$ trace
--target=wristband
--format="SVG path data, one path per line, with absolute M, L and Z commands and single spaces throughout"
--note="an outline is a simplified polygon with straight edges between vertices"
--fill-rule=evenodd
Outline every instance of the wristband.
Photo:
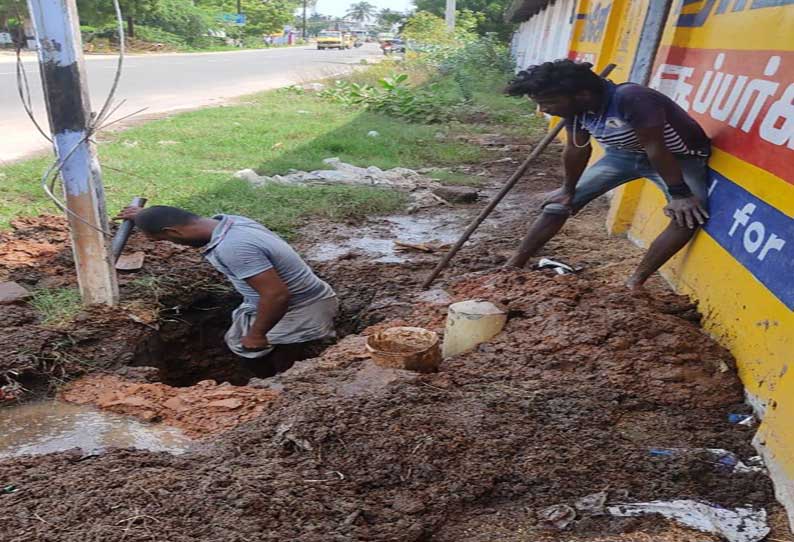
M 683 182 L 677 185 L 668 186 L 668 191 L 671 197 L 676 198 L 683 198 L 688 197 L 692 195 L 690 188 Z

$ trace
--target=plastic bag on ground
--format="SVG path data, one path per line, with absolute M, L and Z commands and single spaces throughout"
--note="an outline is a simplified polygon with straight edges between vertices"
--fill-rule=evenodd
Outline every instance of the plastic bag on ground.
M 684 525 L 704 532 L 716 534 L 723 537 L 729 542 L 758 542 L 764 539 L 770 531 L 767 522 L 767 515 L 765 510 L 748 507 L 741 507 L 733 509 L 727 509 L 712 505 L 691 500 L 677 500 L 673 501 L 655 501 L 644 503 L 621 504 L 608 507 L 608 511 L 612 516 L 625 517 L 638 516 L 648 514 L 658 514 Z

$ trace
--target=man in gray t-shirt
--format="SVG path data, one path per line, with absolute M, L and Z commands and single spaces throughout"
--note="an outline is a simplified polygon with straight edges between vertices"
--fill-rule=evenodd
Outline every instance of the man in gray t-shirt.
M 262 225 L 245 217 L 230 215 L 219 215 L 212 218 L 201 217 L 179 208 L 164 206 L 155 206 L 148 208 L 128 207 L 116 218 L 133 219 L 137 227 L 151 239 L 168 241 L 201 248 L 203 254 L 209 263 L 228 278 L 243 297 L 243 302 L 232 314 L 233 322 L 225 337 L 228 346 L 237 355 L 244 358 L 260 358 L 271 355 L 281 346 L 309 343 L 335 337 L 333 321 L 338 309 L 338 303 L 334 292 L 329 285 L 317 277 L 311 269 L 283 239 Z

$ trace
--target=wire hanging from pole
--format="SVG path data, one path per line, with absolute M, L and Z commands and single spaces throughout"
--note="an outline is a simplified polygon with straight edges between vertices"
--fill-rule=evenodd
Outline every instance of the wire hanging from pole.
M 113 106 L 113 100 L 121 78 L 125 53 L 125 41 L 122 12 L 118 0 L 113 0 L 114 9 L 116 14 L 119 42 L 119 53 L 115 76 L 108 94 L 98 114 L 94 115 L 88 120 L 85 134 L 66 154 L 63 158 L 58 156 L 42 177 L 41 185 L 44 192 L 60 210 L 77 219 L 93 229 L 108 237 L 112 237 L 111 233 L 93 224 L 67 207 L 54 193 L 55 182 L 71 156 L 85 143 L 92 140 L 93 135 L 103 129 L 145 111 L 147 107 L 109 122 L 110 117 L 127 101 L 123 100 Z M 19 95 L 27 115 L 44 138 L 53 144 L 53 139 L 47 135 L 36 120 L 33 112 L 31 95 L 27 76 L 21 56 L 21 45 L 17 43 L 17 83 Z

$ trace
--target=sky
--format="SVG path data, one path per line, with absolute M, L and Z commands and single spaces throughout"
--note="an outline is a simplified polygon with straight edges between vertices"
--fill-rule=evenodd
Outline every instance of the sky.
M 347 11 L 349 7 L 355 0 L 317 0 L 316 12 L 324 15 L 343 16 Z M 367 0 L 379 9 L 387 8 L 398 11 L 405 11 L 411 9 L 413 5 L 412 0 Z

